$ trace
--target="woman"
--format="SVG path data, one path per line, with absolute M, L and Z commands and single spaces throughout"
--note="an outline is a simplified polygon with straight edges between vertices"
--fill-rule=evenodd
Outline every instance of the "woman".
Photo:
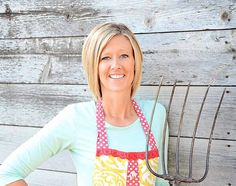
M 151 116 L 151 111 L 155 102 L 144 100 L 137 103 L 132 99 L 135 93 L 140 84 L 142 69 L 142 52 L 134 35 L 125 25 L 121 24 L 106 23 L 95 27 L 88 36 L 83 47 L 82 60 L 87 76 L 89 87 L 96 101 L 94 101 L 72 104 L 68 106 L 62 111 L 40 131 L 8 157 L 0 168 L 0 186 L 8 184 L 11 186 L 23 186 L 27 185 L 23 179 L 44 161 L 63 150 L 70 150 L 76 168 L 78 185 L 86 186 L 95 185 L 125 185 L 129 186 L 140 185 L 169 185 L 165 180 L 158 179 L 149 172 L 145 163 L 145 154 L 146 136 Z M 161 163 L 159 163 L 159 154 L 161 154 L 161 148 L 162 130 L 165 119 L 165 110 L 163 106 L 158 103 L 155 112 L 152 131 L 149 143 L 150 147 L 149 156 L 149 161 L 153 169 L 160 171 L 162 170 Z

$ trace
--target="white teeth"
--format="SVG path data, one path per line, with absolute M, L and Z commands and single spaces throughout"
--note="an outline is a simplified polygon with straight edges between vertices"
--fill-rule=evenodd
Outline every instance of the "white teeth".
M 111 78 L 114 79 L 119 79 L 124 77 L 126 75 L 119 75 L 113 74 L 108 76 Z

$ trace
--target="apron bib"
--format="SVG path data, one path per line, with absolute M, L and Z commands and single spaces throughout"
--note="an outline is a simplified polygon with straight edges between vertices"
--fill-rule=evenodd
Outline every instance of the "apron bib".
M 155 186 L 156 177 L 150 173 L 146 165 L 145 156 L 146 152 L 125 152 L 109 148 L 108 144 L 108 140 L 105 125 L 105 118 L 103 109 L 101 101 L 98 101 L 96 110 L 97 130 L 98 130 L 97 143 L 96 155 L 95 168 L 92 178 L 94 186 L 108 186 L 112 185 L 121 186 Z M 158 161 L 159 155 L 155 140 L 153 135 L 151 131 L 149 141 L 150 148 L 149 153 L 149 162 L 152 169 L 157 170 L 158 166 Z M 141 110 L 137 104 L 134 100 L 132 100 L 134 108 L 139 118 L 145 134 L 147 137 L 149 126 Z

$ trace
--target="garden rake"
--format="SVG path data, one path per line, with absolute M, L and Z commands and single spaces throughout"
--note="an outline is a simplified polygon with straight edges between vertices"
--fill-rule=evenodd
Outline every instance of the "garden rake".
M 193 168 L 192 164 L 193 160 L 193 152 L 196 135 L 197 130 L 199 123 L 199 122 L 205 101 L 207 97 L 208 92 L 210 88 L 210 84 L 209 84 L 200 107 L 194 128 L 192 138 L 190 151 L 189 158 L 189 165 L 188 176 L 181 175 L 179 169 L 179 161 L 180 163 L 179 154 L 179 150 L 181 134 L 183 126 L 183 124 L 184 112 L 189 92 L 190 84 L 191 83 L 188 84 L 181 113 L 180 115 L 180 119 L 178 129 L 178 133 L 176 145 L 175 162 L 175 174 L 173 175 L 168 174 L 166 169 L 165 158 L 165 141 L 167 126 L 168 124 L 167 119 L 169 115 L 171 105 L 175 90 L 176 84 L 176 80 L 173 86 L 169 102 L 164 126 L 163 131 L 162 148 L 161 161 L 163 169 L 163 173 L 159 174 L 152 169 L 149 163 L 148 158 L 148 153 L 149 147 L 148 142 L 149 140 L 152 123 L 153 118 L 156 104 L 158 99 L 159 94 L 162 83 L 163 78 L 161 78 L 158 89 L 153 110 L 152 110 L 150 126 L 148 133 L 147 139 L 146 152 L 146 163 L 147 167 L 151 173 L 157 177 L 162 178 L 169 181 L 170 185 L 176 186 L 180 186 L 181 183 L 199 183 L 203 181 L 206 177 L 208 173 L 209 167 L 209 159 L 213 133 L 215 126 L 216 121 L 219 111 L 226 90 L 225 88 L 222 94 L 217 108 L 216 111 L 210 133 L 209 138 L 207 149 L 205 165 L 205 170 L 203 176 L 200 178 L 193 178 L 192 173 Z

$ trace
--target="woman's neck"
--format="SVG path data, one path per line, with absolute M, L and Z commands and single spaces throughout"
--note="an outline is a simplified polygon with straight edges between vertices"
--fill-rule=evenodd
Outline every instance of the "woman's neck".
M 126 126 L 134 122 L 137 118 L 137 116 L 135 110 L 134 111 L 132 100 L 130 96 L 126 96 L 130 94 L 118 95 L 114 95 L 110 94 L 108 95 L 103 95 L 102 101 L 103 103 L 103 107 L 105 115 L 105 120 L 109 123 L 116 126 Z

